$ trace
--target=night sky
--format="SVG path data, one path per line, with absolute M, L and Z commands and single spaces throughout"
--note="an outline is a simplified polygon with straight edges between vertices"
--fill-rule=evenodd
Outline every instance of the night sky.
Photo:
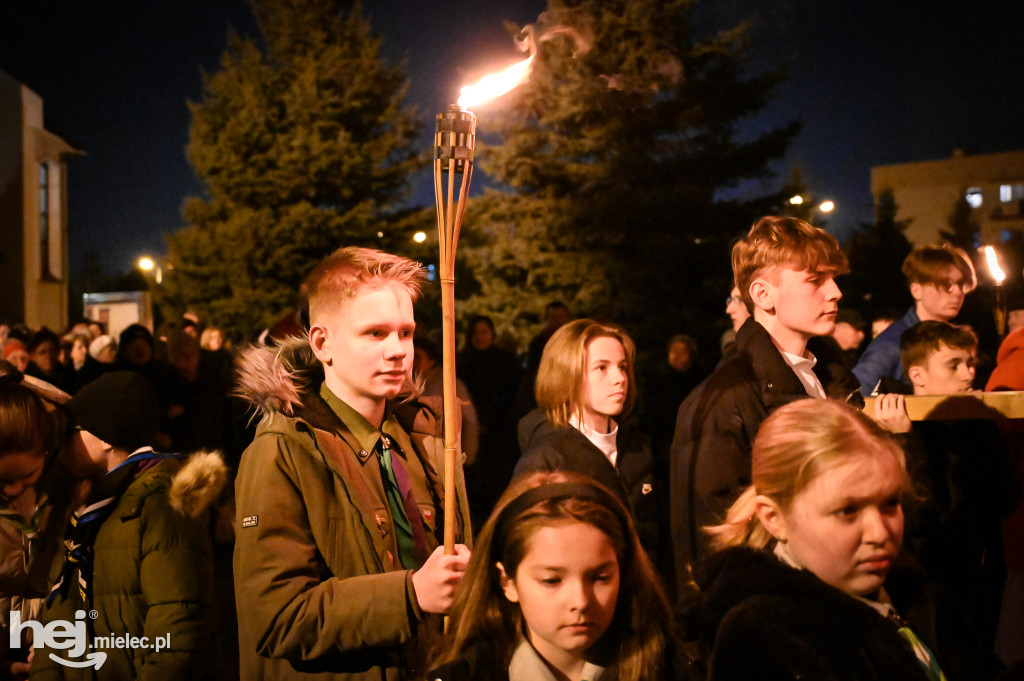
M 971 153 L 1024 150 L 1024 43 L 1018 34 L 1024 22 L 1024 2 L 825 0 L 703 0 L 695 10 L 699 27 L 726 26 L 748 17 L 755 20 L 752 69 L 790 64 L 790 76 L 765 112 L 743 126 L 745 135 L 797 118 L 804 126 L 788 157 L 776 165 L 782 181 L 796 165 L 815 194 L 839 204 L 828 226 L 842 237 L 859 222 L 871 220 L 870 171 L 871 166 L 948 157 L 956 147 Z M 185 156 L 190 119 L 186 101 L 201 96 L 201 70 L 215 70 L 225 46 L 229 24 L 245 34 L 255 29 L 247 4 L 242 0 L 38 0 L 34 2 L 5 2 L 0 10 L 0 67 L 43 96 L 47 126 L 87 154 L 70 162 L 69 229 L 71 268 L 76 271 L 85 252 L 95 251 L 108 274 L 126 271 L 140 254 L 165 252 L 162 234 L 183 227 L 179 210 L 185 198 L 202 192 Z M 426 148 L 435 113 L 454 100 L 459 86 L 492 66 L 500 67 L 517 58 L 502 22 L 529 23 L 546 7 L 544 0 L 456 1 L 363 0 L 389 59 L 406 58 L 410 101 L 423 115 Z M 414 186 L 413 200 L 420 205 L 433 203 L 427 171 Z M 486 109 L 480 108 L 480 132 L 486 134 Z

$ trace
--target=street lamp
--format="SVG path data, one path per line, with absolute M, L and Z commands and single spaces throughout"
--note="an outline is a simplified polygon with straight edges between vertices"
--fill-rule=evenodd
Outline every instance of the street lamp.
M 796 216 L 806 215 L 807 221 L 812 221 L 814 214 L 827 215 L 835 211 L 836 205 L 833 200 L 827 199 L 815 204 L 816 199 L 812 197 L 805 197 L 800 194 L 795 194 L 786 201 L 788 205 L 796 208 L 791 213 Z
M 148 256 L 141 256 L 137 262 L 137 266 L 143 271 L 148 273 L 153 272 L 154 282 L 159 285 L 163 283 L 163 271 L 159 263 L 155 258 Z

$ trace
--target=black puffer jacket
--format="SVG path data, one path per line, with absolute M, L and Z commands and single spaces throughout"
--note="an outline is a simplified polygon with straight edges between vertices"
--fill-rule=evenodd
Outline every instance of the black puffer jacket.
M 799 679 L 807 681 L 926 681 L 927 677 L 909 645 L 890 621 L 866 604 L 822 582 L 810 572 L 793 569 L 768 552 L 733 547 L 714 555 L 697 565 L 694 572 L 702 594 L 689 613 L 689 621 L 709 658 L 708 681 Z M 987 680 L 1006 677 L 997 659 L 983 647 L 952 598 L 913 565 L 900 565 L 891 572 L 885 586 L 898 612 L 935 655 L 948 681 Z
M 789 366 L 765 329 L 751 318 L 737 332 L 738 352 L 696 388 L 680 406 L 671 452 L 669 492 L 673 542 L 672 550 L 679 593 L 684 592 L 689 578 L 688 564 L 706 552 L 700 533 L 700 527 L 721 522 L 729 506 L 750 483 L 752 442 L 762 422 L 776 409 L 786 404 L 809 396 L 796 374 Z M 856 378 L 841 364 L 818 362 L 814 370 L 830 398 L 861 401 Z
M 519 442 L 522 455 L 515 469 L 513 478 L 540 471 L 569 471 L 588 476 L 615 493 L 631 511 L 640 540 L 652 561 L 657 565 L 659 553 L 657 507 L 655 502 L 656 484 L 653 474 L 651 452 L 647 439 L 628 424 L 620 424 L 616 441 L 618 453 L 615 466 L 580 430 L 570 426 L 555 426 L 541 410 L 533 410 L 519 422 Z

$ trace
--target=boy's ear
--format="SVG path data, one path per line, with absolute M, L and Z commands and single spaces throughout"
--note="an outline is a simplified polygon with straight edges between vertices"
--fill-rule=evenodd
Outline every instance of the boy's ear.
M 916 282 L 915 283 L 911 283 L 909 289 L 912 296 L 915 301 L 920 301 L 922 297 L 923 284 Z
M 767 312 L 774 308 L 773 290 L 769 282 L 763 278 L 756 278 L 750 284 L 749 293 L 755 307 Z
M 906 369 L 906 373 L 912 384 L 916 388 L 924 388 L 924 369 L 920 366 L 913 366 Z
M 784 543 L 787 541 L 787 533 L 786 524 L 782 513 L 775 501 L 768 497 L 763 495 L 759 495 L 755 497 L 755 512 L 761 525 L 777 540 Z
M 507 600 L 514 603 L 519 603 L 519 595 L 514 580 L 508 576 L 504 567 L 500 561 L 495 564 L 499 574 L 499 582 Z
M 326 329 L 323 325 L 315 324 L 310 327 L 309 336 L 309 344 L 314 355 L 319 361 L 327 363 L 330 359 L 330 354 L 328 348 L 328 334 Z

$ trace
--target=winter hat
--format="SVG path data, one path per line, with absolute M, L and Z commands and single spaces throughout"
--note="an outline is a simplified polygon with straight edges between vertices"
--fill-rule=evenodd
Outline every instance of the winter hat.
M 115 371 L 103 374 L 98 378 L 82 387 L 67 404 L 74 424 L 116 448 L 131 452 L 144 446 L 153 444 L 160 426 L 160 409 L 156 393 L 149 381 L 139 374 L 131 371 Z
M 89 346 L 89 353 L 94 359 L 98 359 L 99 355 L 110 346 L 116 347 L 116 341 L 111 335 L 105 334 L 99 336 L 92 341 Z

